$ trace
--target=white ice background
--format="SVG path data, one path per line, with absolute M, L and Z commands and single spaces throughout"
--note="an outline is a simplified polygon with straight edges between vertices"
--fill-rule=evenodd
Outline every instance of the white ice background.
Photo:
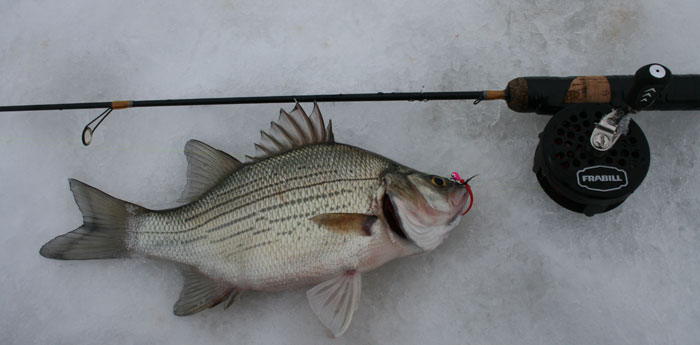
M 651 166 L 646 180 L 620 208 L 591 218 L 562 209 L 542 192 L 531 169 L 534 149 L 549 117 L 511 112 L 503 102 L 435 101 L 413 102 L 320 104 L 325 117 L 333 120 L 336 140 L 374 151 L 422 171 L 441 174 L 481 175 L 472 182 L 477 203 L 444 244 L 428 255 L 397 260 L 363 276 L 363 298 L 348 332 L 334 341 L 309 309 L 303 289 L 276 293 L 248 293 L 228 311 L 220 306 L 186 318 L 171 314 L 183 280 L 172 264 L 140 259 L 57 261 L 38 256 L 43 243 L 83 223 L 66 181 L 74 177 L 115 196 L 152 208 L 172 207 L 185 183 L 186 160 L 182 152 L 186 140 L 194 137 L 238 157 L 254 152 L 252 145 L 282 107 L 290 110 L 293 104 L 128 109 L 115 111 L 100 127 L 90 148 L 81 146 L 80 131 L 100 110 L 1 113 L 0 123 L 0 344 L 679 344 L 700 342 L 700 140 L 699 112 L 647 112 L 633 115 L 651 143 Z M 4 1 L 0 5 L 0 105 L 145 99 L 327 93 L 503 89 L 509 80 L 518 76 L 630 74 L 645 63 L 662 62 L 676 74 L 700 73 L 700 1 L 561 1 L 557 0 L 435 1 L 49 1 Z

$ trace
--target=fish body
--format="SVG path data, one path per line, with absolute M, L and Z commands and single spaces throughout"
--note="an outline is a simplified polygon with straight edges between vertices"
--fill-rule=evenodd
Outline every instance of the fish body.
M 415 252 L 408 242 L 392 233 L 379 222 L 373 227 L 367 227 L 367 235 L 328 230 L 311 219 L 319 214 L 376 214 L 383 173 L 397 165 L 382 157 L 352 146 L 332 143 L 308 146 L 252 164 L 245 165 L 228 177 L 197 201 L 172 210 L 146 213 L 134 219 L 135 226 L 128 241 L 131 251 L 196 267 L 205 274 L 234 283 L 239 290 L 277 290 L 324 281 L 337 274 L 352 269 L 364 271 L 374 268 L 394 258 L 411 254 Z
M 187 186 L 181 197 L 182 206 L 164 210 L 151 210 L 110 196 L 77 180 L 70 180 L 71 189 L 85 220 L 82 226 L 47 243 L 39 252 L 44 257 L 59 259 L 98 259 L 122 257 L 137 254 L 176 263 L 181 269 L 185 283 L 174 309 L 175 315 L 189 315 L 223 302 L 228 306 L 245 290 L 272 291 L 316 284 L 307 293 L 311 308 L 336 337 L 345 331 L 359 302 L 362 274 L 396 258 L 433 250 L 459 222 L 469 197 L 464 186 L 448 179 L 419 172 L 374 153 L 352 146 L 335 143 L 331 124 L 326 127 L 317 105 L 309 117 L 298 104 L 291 113 L 282 111 L 278 121 L 272 123 L 269 132 L 261 132 L 261 141 L 256 146 L 258 155 L 245 164 L 224 153 L 196 140 L 189 141 L 184 149 L 188 160 Z

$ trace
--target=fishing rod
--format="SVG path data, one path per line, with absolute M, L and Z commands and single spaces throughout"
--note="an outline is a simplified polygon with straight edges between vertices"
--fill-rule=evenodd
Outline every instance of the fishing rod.
M 209 98 L 142 100 L 124 100 L 104 102 L 67 103 L 0 106 L 0 112 L 83 109 L 93 109 L 102 108 L 107 109 L 84 128 L 82 141 L 86 146 L 91 143 L 92 135 L 98 126 L 112 110 L 143 107 L 222 105 L 309 102 L 358 102 L 403 101 L 458 100 L 475 100 L 474 105 L 483 100 L 505 100 L 509 108 L 517 112 L 534 112 L 541 114 L 553 115 L 566 105 L 581 103 L 604 103 L 619 107 L 624 106 L 626 94 L 638 92 L 649 81 L 635 76 L 577 76 L 575 77 L 522 77 L 511 80 L 503 90 L 432 92 L 370 93 L 267 96 Z M 654 102 L 645 110 L 683 110 L 700 109 L 700 98 L 697 86 L 700 75 L 676 75 L 661 99 Z M 657 64 L 652 64 L 666 71 L 669 69 Z M 89 126 L 100 118 L 94 128 Z
M 0 106 L 0 112 L 81 109 L 106 109 L 83 128 L 82 141 L 85 146 L 89 145 L 97 128 L 113 110 L 142 107 L 309 102 L 358 102 L 456 100 L 474 100 L 474 104 L 488 100 L 504 100 L 510 109 L 517 112 L 554 115 L 540 135 L 540 141 L 536 149 L 533 169 L 541 186 L 554 201 L 567 209 L 590 216 L 611 210 L 618 206 L 641 184 L 649 168 L 649 147 L 645 135 L 629 115 L 644 110 L 700 110 L 700 74 L 673 75 L 667 67 L 656 63 L 640 67 L 634 75 L 552 77 L 547 76 L 521 77 L 511 80 L 503 90 L 432 92 L 332 94 L 240 97 L 145 100 L 128 100 L 124 101 Z
M 388 101 L 418 101 L 441 100 L 456 100 L 475 99 L 477 104 L 481 99 L 497 99 L 496 97 L 504 97 L 502 92 L 486 91 L 458 91 L 456 92 L 432 92 L 378 93 L 338 94 L 271 96 L 235 97 L 211 98 L 173 99 L 147 100 L 125 100 L 106 102 L 71 103 L 0 106 L 0 112 L 83 109 L 107 108 L 106 110 L 85 126 L 82 136 L 82 142 L 86 147 L 91 143 L 93 133 L 99 125 L 113 110 L 120 109 L 144 107 L 187 106 L 249 104 L 289 103 L 302 102 L 365 102 Z M 89 126 L 99 119 L 94 127 Z

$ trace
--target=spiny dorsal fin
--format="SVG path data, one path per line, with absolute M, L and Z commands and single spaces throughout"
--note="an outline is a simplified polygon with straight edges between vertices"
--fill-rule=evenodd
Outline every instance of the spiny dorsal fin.
M 251 161 L 257 161 L 283 153 L 299 147 L 320 143 L 333 143 L 334 139 L 330 120 L 326 128 L 320 111 L 316 102 L 310 116 L 306 114 L 302 107 L 297 103 L 292 111 L 289 113 L 281 109 L 279 118 L 276 122 L 272 122 L 268 132 L 261 131 L 261 138 L 259 142 L 255 144 L 256 151 L 255 157 L 245 156 Z
M 193 314 L 216 305 L 230 298 L 229 302 L 225 307 L 227 308 L 232 302 L 235 296 L 238 292 L 231 286 L 223 282 L 217 281 L 206 276 L 193 266 L 181 265 L 181 270 L 184 280 L 184 285 L 179 298 L 174 307 L 174 314 L 178 316 L 184 316 Z
M 188 141 L 185 147 L 185 153 L 188 162 L 187 183 L 185 188 L 178 202 L 188 203 L 197 199 L 239 168 L 242 163 L 224 152 L 213 148 L 205 143 L 193 139 Z
M 377 217 L 373 215 L 358 214 L 350 213 L 328 213 L 324 214 L 319 214 L 309 219 L 331 231 L 346 234 L 355 234 L 363 236 L 371 236 L 371 227 L 377 219 Z

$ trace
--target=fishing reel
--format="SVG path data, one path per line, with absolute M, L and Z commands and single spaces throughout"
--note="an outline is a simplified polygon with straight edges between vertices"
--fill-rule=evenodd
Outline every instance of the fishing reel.
M 540 185 L 550 198 L 567 209 L 590 216 L 609 211 L 619 206 L 640 186 L 647 174 L 650 164 L 650 151 L 648 142 L 642 130 L 629 115 L 647 109 L 663 110 L 677 107 L 678 102 L 687 95 L 679 89 L 698 86 L 683 78 L 674 79 L 669 69 L 659 64 L 650 64 L 639 69 L 632 79 L 624 77 L 531 78 L 527 80 L 513 80 L 506 91 L 506 97 L 520 98 L 522 106 L 529 109 L 536 104 L 535 112 L 547 114 L 555 113 L 539 136 L 540 141 L 535 151 L 533 169 Z M 552 97 L 555 91 L 541 87 L 568 82 L 561 79 L 571 79 L 568 88 L 557 87 L 557 90 L 568 90 L 561 98 Z M 539 93 L 521 89 L 535 86 Z M 556 103 L 557 98 L 563 102 Z M 590 102 L 592 98 L 598 102 Z
M 642 130 L 632 119 L 628 119 L 626 134 L 620 135 L 615 144 L 605 151 L 595 148 L 590 141 L 599 123 L 604 123 L 606 115 L 614 111 L 609 105 L 575 105 L 566 107 L 553 116 L 539 136 L 540 140 L 535 151 L 533 170 L 540 185 L 550 198 L 560 205 L 572 211 L 592 215 L 609 211 L 620 205 L 640 186 L 648 172 L 650 163 L 650 149 L 646 138 Z

